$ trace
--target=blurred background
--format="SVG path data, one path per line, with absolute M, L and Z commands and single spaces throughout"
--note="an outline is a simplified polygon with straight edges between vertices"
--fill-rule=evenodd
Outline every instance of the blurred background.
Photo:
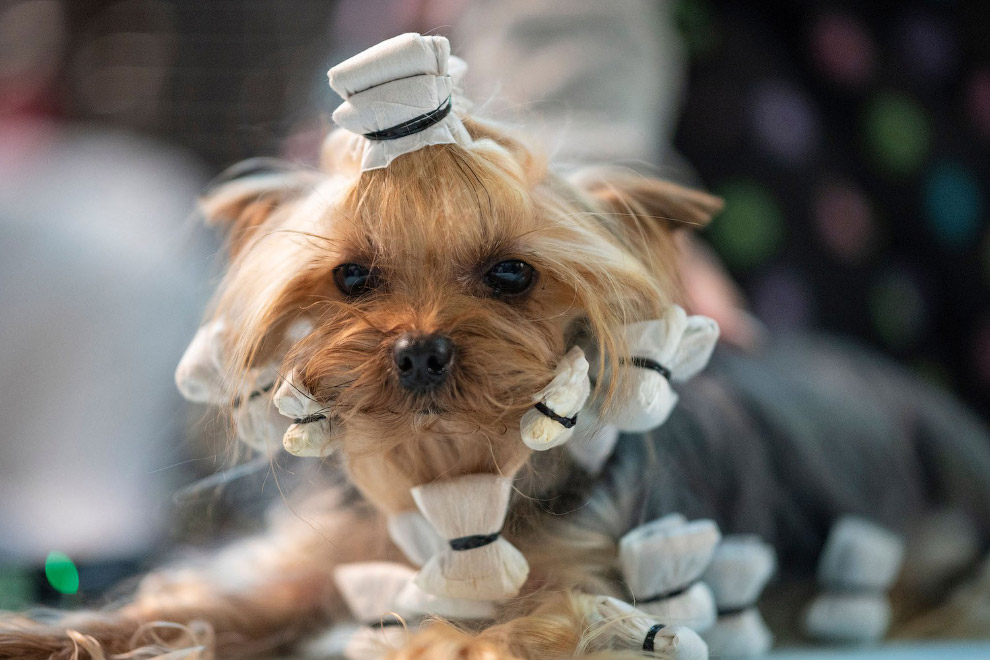
M 326 69 L 377 41 L 405 31 L 444 33 L 471 67 L 467 89 L 489 116 L 530 125 L 562 161 L 617 161 L 709 188 L 726 198 L 727 210 L 702 234 L 738 282 L 758 323 L 774 332 L 821 330 L 853 335 L 954 391 L 985 417 L 990 407 L 990 245 L 986 175 L 990 160 L 990 2 L 954 0 L 901 2 L 658 0 L 279 0 L 121 0 L 0 0 L 0 407 L 0 609 L 39 601 L 72 605 L 158 559 L 175 539 L 197 539 L 221 524 L 248 527 L 261 519 L 250 508 L 225 506 L 219 487 L 176 499 L 175 489 L 230 465 L 214 419 L 187 408 L 174 391 L 171 373 L 199 320 L 219 270 L 216 238 L 201 229 L 192 211 L 195 194 L 215 172 L 243 158 L 268 154 L 312 164 L 337 101 L 326 84 Z M 263 470 L 242 491 L 273 493 Z

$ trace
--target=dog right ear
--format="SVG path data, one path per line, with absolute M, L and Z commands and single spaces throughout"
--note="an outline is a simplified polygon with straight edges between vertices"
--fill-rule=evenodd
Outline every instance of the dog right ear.
M 224 171 L 213 180 L 200 195 L 198 205 L 208 225 L 222 228 L 226 234 L 231 255 L 235 255 L 252 238 L 278 207 L 310 190 L 316 178 L 315 173 L 283 161 L 271 158 L 253 158 L 238 163 Z

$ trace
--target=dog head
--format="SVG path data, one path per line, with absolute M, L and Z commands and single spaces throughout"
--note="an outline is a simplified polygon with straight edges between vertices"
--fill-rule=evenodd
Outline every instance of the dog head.
M 602 364 L 623 353 L 622 324 L 657 317 L 677 293 L 674 230 L 704 225 L 721 206 L 716 198 L 662 181 L 616 171 L 586 171 L 569 179 L 557 174 L 521 140 L 496 126 L 466 119 L 473 143 L 430 146 L 402 156 L 383 168 L 361 172 L 338 131 L 327 138 L 323 169 L 303 170 L 268 162 L 241 169 L 205 196 L 202 206 L 209 221 L 226 227 L 231 257 L 213 310 L 233 327 L 228 353 L 234 375 L 276 356 L 327 410 L 351 477 L 373 502 L 391 511 L 410 507 L 409 487 L 443 476 L 480 472 L 514 473 L 530 456 L 519 437 L 519 420 L 569 347 L 578 342 Z M 304 319 L 312 330 L 299 341 L 287 340 L 287 328 Z M 595 394 L 606 402 L 610 391 Z

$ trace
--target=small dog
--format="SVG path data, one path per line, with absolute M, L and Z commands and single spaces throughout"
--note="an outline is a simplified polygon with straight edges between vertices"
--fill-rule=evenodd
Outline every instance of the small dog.
M 561 176 L 521 136 L 477 117 L 463 116 L 471 143 L 426 146 L 365 172 L 340 128 L 329 135 L 319 171 L 259 160 L 231 172 L 201 200 L 208 222 L 226 231 L 230 259 L 211 314 L 229 320 L 228 361 L 235 382 L 255 366 L 277 359 L 327 412 L 335 451 L 323 469 L 346 478 L 299 506 L 300 515 L 274 522 L 268 535 L 233 546 L 215 558 L 149 575 L 131 602 L 110 613 L 72 615 L 55 626 L 23 625 L 14 632 L 0 631 L 0 657 L 108 658 L 140 648 L 139 658 L 190 648 L 189 656 L 238 658 L 293 642 L 346 614 L 331 576 L 336 565 L 361 559 L 403 560 L 385 532 L 386 517 L 416 508 L 409 489 L 435 480 L 475 474 L 515 475 L 516 492 L 503 533 L 527 558 L 531 572 L 520 596 L 500 605 L 494 622 L 481 626 L 426 625 L 392 655 L 398 658 L 570 658 L 588 651 L 588 611 L 576 592 L 630 597 L 618 574 L 616 539 L 633 527 L 671 512 L 714 519 L 725 532 L 756 533 L 776 547 L 787 584 L 808 579 L 833 521 L 845 514 L 859 514 L 903 533 L 940 507 L 951 505 L 965 512 L 983 540 L 990 534 L 990 438 L 980 424 L 952 401 L 868 353 L 823 340 L 772 342 L 755 355 L 719 348 L 709 371 L 682 389 L 680 404 L 663 428 L 625 437 L 597 476 L 579 468 L 562 448 L 534 454 L 520 439 L 519 421 L 569 348 L 578 345 L 601 366 L 593 396 L 606 417 L 611 403 L 622 395 L 622 378 L 614 370 L 628 350 L 620 328 L 633 321 L 657 318 L 679 297 L 675 234 L 703 227 L 723 206 L 718 198 L 671 183 L 606 168 Z M 967 632 L 964 615 L 954 612 L 957 633 Z M 299 339 L 290 330 L 302 321 L 310 330 Z M 614 648 L 607 657 L 639 654 Z

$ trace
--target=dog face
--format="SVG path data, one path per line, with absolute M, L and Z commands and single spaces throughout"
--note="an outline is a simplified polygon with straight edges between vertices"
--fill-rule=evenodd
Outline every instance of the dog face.
M 626 176 L 584 176 L 584 183 L 569 182 L 553 174 L 520 143 L 490 127 L 468 121 L 475 144 L 431 146 L 397 159 L 386 168 L 362 173 L 339 156 L 326 173 L 264 168 L 224 184 L 203 201 L 208 218 L 229 223 L 232 260 L 215 308 L 236 327 L 230 352 L 235 372 L 276 355 L 330 412 L 336 445 L 341 449 L 353 480 L 380 506 L 392 510 L 409 507 L 408 488 L 438 477 L 478 472 L 515 473 L 529 456 L 519 437 L 519 420 L 570 345 L 580 341 L 600 356 L 623 353 L 619 330 L 624 323 L 656 317 L 673 295 L 675 276 L 672 230 L 674 221 L 701 224 L 719 207 L 716 199 L 668 184 Z M 287 327 L 304 318 L 313 330 L 296 342 L 285 340 Z

